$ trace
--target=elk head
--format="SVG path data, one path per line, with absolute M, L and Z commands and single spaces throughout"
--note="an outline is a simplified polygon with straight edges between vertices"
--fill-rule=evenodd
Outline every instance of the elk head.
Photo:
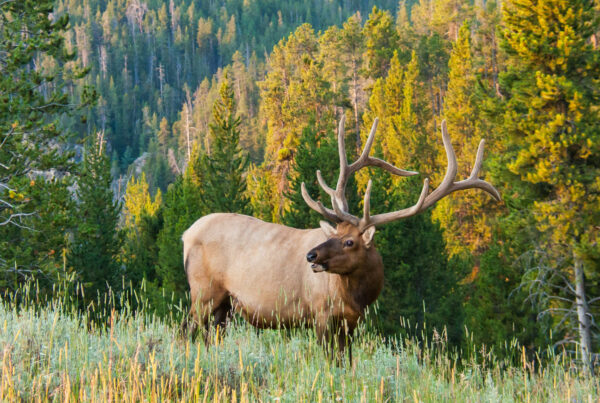
M 438 188 L 429 193 L 429 180 L 425 179 L 420 196 L 416 204 L 411 207 L 374 216 L 370 216 L 370 195 L 373 181 L 369 180 L 364 197 L 364 206 L 362 219 L 350 214 L 345 194 L 345 189 L 349 176 L 365 166 L 379 167 L 398 176 L 416 176 L 418 172 L 402 170 L 380 159 L 369 156 L 379 119 L 374 120 L 371 130 L 360 157 L 353 163 L 349 165 L 346 157 L 344 131 L 345 117 L 341 118 L 338 129 L 338 148 L 340 164 L 340 172 L 335 190 L 325 183 L 320 171 L 317 171 L 317 178 L 320 185 L 331 198 L 332 209 L 327 208 L 319 201 L 313 200 L 308 193 L 304 183 L 300 184 L 302 195 L 307 205 L 338 225 L 335 229 L 325 221 L 321 221 L 321 227 L 329 239 L 309 251 L 306 257 L 315 272 L 326 271 L 339 274 L 349 274 L 368 265 L 371 259 L 381 259 L 373 246 L 375 227 L 421 213 L 439 200 L 453 192 L 473 188 L 480 188 L 500 200 L 499 192 L 489 183 L 478 178 L 483 159 L 484 140 L 480 141 L 474 166 L 469 178 L 455 183 L 457 164 L 456 157 L 448 134 L 445 119 L 442 123 L 441 128 L 448 164 L 445 176 Z
M 336 229 L 324 221 L 320 222 L 321 227 L 327 236 L 328 240 L 309 251 L 307 255 L 307 261 L 313 264 L 311 266 L 314 272 L 326 271 L 338 274 L 349 274 L 364 266 L 364 263 L 370 259 L 376 259 L 377 252 L 373 246 L 373 238 L 375 231 L 375 227 L 370 227 L 361 233 L 358 227 L 346 222 L 339 223 Z

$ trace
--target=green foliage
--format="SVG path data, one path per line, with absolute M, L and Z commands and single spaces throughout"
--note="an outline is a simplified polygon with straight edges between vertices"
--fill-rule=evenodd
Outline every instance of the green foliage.
M 320 220 L 324 219 L 321 215 L 307 206 L 301 194 L 301 183 L 305 183 L 308 192 L 314 200 L 316 195 L 320 195 L 320 200 L 328 203 L 329 197 L 319 186 L 316 177 L 317 170 L 321 171 L 326 182 L 333 186 L 337 180 L 339 169 L 339 158 L 337 148 L 337 141 L 332 132 L 317 133 L 310 123 L 303 131 L 289 176 L 290 190 L 286 195 L 289 201 L 288 206 L 283 218 L 282 223 L 289 226 L 302 229 L 309 228 L 318 228 Z M 354 193 L 352 188 L 350 192 Z
M 111 187 L 110 162 L 104 151 L 101 137 L 94 143 L 89 144 L 84 155 L 84 159 L 77 182 L 77 202 L 76 213 L 77 221 L 67 258 L 67 263 L 76 275 L 76 279 L 82 283 L 85 293 L 86 302 L 97 300 L 97 296 L 106 292 L 110 288 L 115 290 L 120 286 L 123 273 L 118 257 L 123 243 L 122 234 L 117 228 L 121 207 L 120 203 L 114 200 L 114 195 Z
M 510 138 L 510 151 L 506 157 L 511 174 L 511 183 L 520 187 L 533 187 L 538 189 L 538 200 L 531 206 L 541 231 L 547 233 L 553 242 L 570 244 L 577 248 L 594 244 L 597 232 L 592 224 L 599 221 L 600 189 L 597 179 L 600 168 L 600 161 L 597 157 L 600 152 L 600 132 L 597 123 L 600 118 L 598 103 L 600 72 L 598 53 L 588 42 L 597 21 L 591 2 L 579 1 L 572 3 L 550 0 L 540 1 L 540 8 L 532 11 L 532 1 L 512 1 L 505 13 L 504 45 L 513 62 L 502 78 L 503 87 L 510 95 L 505 114 L 505 129 Z M 518 113 L 524 118 L 512 120 Z
M 528 353 L 533 354 L 532 346 L 548 346 L 551 342 L 548 321 L 538 321 L 537 313 L 534 306 L 527 299 L 527 295 L 524 290 L 519 289 L 522 275 L 522 268 L 512 259 L 512 255 L 505 247 L 494 245 L 480 256 L 479 263 L 465 280 L 465 290 L 467 298 L 465 304 L 465 326 L 469 329 L 474 343 L 485 345 L 498 351 L 502 351 L 508 341 L 515 339 L 519 341 L 528 348 Z
M 159 262 L 159 251 L 158 238 L 163 226 L 162 209 L 153 214 L 143 212 L 139 218 L 138 223 L 126 239 L 124 247 L 124 255 L 127 260 L 125 263 L 125 276 L 132 286 L 136 287 L 141 286 L 144 281 L 149 288 L 148 284 L 156 284 L 157 278 L 157 266 Z
M 183 266 L 183 245 L 181 238 L 184 231 L 207 212 L 201 200 L 201 189 L 194 181 L 191 167 L 185 175 L 178 177 L 176 181 L 168 187 L 164 201 L 164 206 L 162 210 L 163 224 L 157 239 L 158 253 L 158 264 L 156 268 L 156 282 L 152 284 L 157 298 L 160 298 L 161 287 L 167 295 L 175 294 L 176 299 L 183 299 L 188 291 L 188 285 Z M 168 312 L 166 306 L 159 301 L 155 301 L 159 311 L 163 313 Z
M 548 280 L 548 286 L 555 287 L 551 294 L 562 298 L 559 308 L 572 307 L 570 303 L 562 305 L 569 298 L 578 310 L 584 303 L 574 300 L 586 297 L 582 291 L 566 296 L 558 291 L 568 280 L 585 290 L 585 277 L 597 278 L 599 267 L 592 257 L 598 254 L 598 232 L 596 223 L 600 220 L 600 158 L 599 99 L 600 59 L 590 40 L 591 36 L 597 29 L 599 21 L 593 2 L 582 0 L 569 2 L 558 0 L 512 0 L 504 8 L 503 48 L 507 55 L 507 70 L 500 75 L 501 92 L 506 96 L 500 107 L 503 111 L 502 134 L 507 139 L 506 152 L 496 157 L 500 164 L 507 167 L 498 174 L 512 192 L 523 195 L 521 203 L 508 206 L 516 209 L 521 208 L 521 227 L 533 224 L 535 236 L 525 240 L 520 247 L 530 252 L 541 246 L 554 258 L 560 275 Z M 573 317 L 568 319 L 582 341 L 589 328 L 579 325 L 579 320 Z M 559 310 L 552 310 L 556 323 L 564 320 Z M 576 278 L 575 265 L 581 265 L 585 274 Z M 598 313 L 593 308 L 588 314 Z
M 158 262 L 158 251 L 157 240 L 159 232 L 163 227 L 162 212 L 162 192 L 158 189 L 153 201 L 150 195 L 149 186 L 143 172 L 141 176 L 137 181 L 133 176 L 128 183 L 125 196 L 123 214 L 125 221 L 124 225 L 125 235 L 123 258 L 125 266 L 126 278 L 134 288 L 141 286 L 143 280 L 151 282 L 156 279 L 156 266 Z
M 0 227 L 0 244 L 2 269 L 0 271 L 0 289 L 14 289 L 29 279 L 35 279 L 39 284 L 41 291 L 50 293 L 54 285 L 68 275 L 68 270 L 65 266 L 64 259 L 67 246 L 69 233 L 76 224 L 75 205 L 69 186 L 72 180 L 66 179 L 46 179 L 39 177 L 34 180 L 23 178 L 12 181 L 28 196 L 21 201 L 27 204 L 27 209 L 37 212 L 19 223 L 27 226 L 15 225 L 8 225 Z
M 236 116 L 236 107 L 233 90 L 227 78 L 221 84 L 218 98 L 213 106 L 213 121 L 210 125 L 209 145 L 209 153 L 202 156 L 200 167 L 203 176 L 202 187 L 202 200 L 209 212 L 232 212 L 243 213 L 248 212 L 248 200 L 246 196 L 246 180 L 244 176 L 248 161 L 247 154 L 240 148 L 240 129 L 241 119 Z
M 439 334 L 445 333 L 452 344 L 456 345 L 460 343 L 463 333 L 462 288 L 459 283 L 465 274 L 457 261 L 449 262 L 439 225 L 432 222 L 430 213 L 427 212 L 402 221 L 391 223 L 378 229 L 375 236 L 375 244 L 383 259 L 385 280 L 384 289 L 379 299 L 378 320 L 381 330 L 388 335 L 403 333 L 407 330 L 404 325 L 404 320 L 411 324 L 412 336 L 421 337 L 431 337 L 434 327 Z M 394 181 L 387 172 L 371 169 L 371 177 L 373 184 L 371 197 L 372 215 L 397 210 L 414 204 L 418 197 L 421 185 L 420 180 L 411 178 L 402 178 L 402 182 Z
M 84 76 L 86 71 L 65 70 L 66 63 L 73 64 L 76 55 L 65 47 L 64 35 L 68 28 L 69 17 L 51 18 L 54 2 L 47 0 L 35 1 L 5 1 L 0 3 L 0 102 L 0 265 L 1 274 L 0 288 L 13 287 L 29 275 L 50 286 L 64 273 L 62 255 L 66 240 L 65 235 L 72 224 L 72 204 L 67 189 L 70 184 L 68 173 L 72 168 L 72 154 L 66 150 L 68 132 L 61 129 L 59 117 L 73 113 L 78 103 L 64 88 L 65 84 L 73 85 L 74 81 Z M 81 92 L 83 102 L 91 101 L 94 93 L 86 87 Z
M 374 6 L 364 28 L 366 43 L 366 60 L 368 76 L 376 79 L 385 76 L 390 66 L 390 61 L 398 44 L 399 39 L 392 16 L 388 11 L 381 10 Z

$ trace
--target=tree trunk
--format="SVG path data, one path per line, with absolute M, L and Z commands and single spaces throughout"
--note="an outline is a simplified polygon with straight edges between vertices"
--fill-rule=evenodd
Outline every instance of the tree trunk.
M 358 69 L 356 65 L 356 61 L 353 61 L 353 106 L 355 122 L 356 147 L 357 151 L 361 149 L 361 143 L 359 122 L 358 103 L 358 75 L 357 71 Z
M 591 357 L 591 349 L 590 314 L 585 291 L 583 264 L 581 258 L 574 252 L 574 267 L 575 275 L 576 301 L 578 321 L 578 327 L 583 365 L 584 363 L 584 370 L 587 372 L 593 373 L 593 365 Z

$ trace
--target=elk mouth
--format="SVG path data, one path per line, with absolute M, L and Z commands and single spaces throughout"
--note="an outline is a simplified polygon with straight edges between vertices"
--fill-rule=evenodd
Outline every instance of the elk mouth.
M 326 272 L 328 269 L 328 264 L 324 262 L 325 263 L 313 263 L 312 262 L 311 267 L 314 273 L 322 272 Z

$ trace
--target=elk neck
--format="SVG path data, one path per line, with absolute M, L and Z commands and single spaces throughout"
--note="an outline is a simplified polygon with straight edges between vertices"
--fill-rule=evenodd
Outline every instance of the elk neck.
M 338 294 L 341 298 L 345 306 L 355 310 L 361 317 L 366 307 L 374 302 L 382 290 L 384 280 L 382 259 L 378 252 L 373 248 L 373 252 L 369 254 L 369 259 L 363 267 L 348 275 L 331 274 L 331 280 Z

